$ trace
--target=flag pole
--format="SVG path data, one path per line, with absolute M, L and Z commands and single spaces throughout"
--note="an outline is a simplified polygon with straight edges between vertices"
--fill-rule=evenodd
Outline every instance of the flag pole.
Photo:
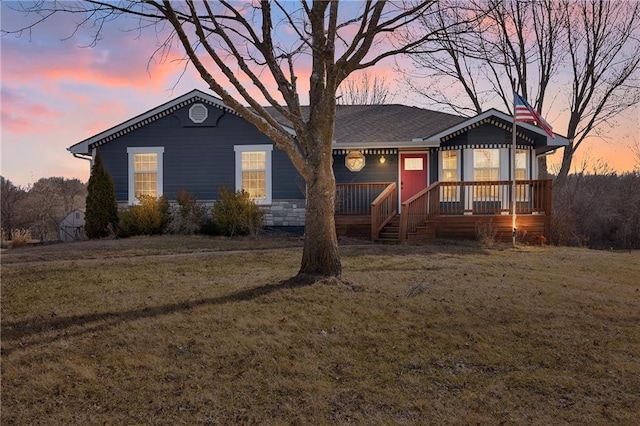
M 515 162 L 516 158 L 516 135 L 517 131 L 516 116 L 515 79 L 512 80 L 514 93 L 513 96 L 513 120 L 512 137 L 511 160 L 511 166 L 512 188 L 511 192 L 512 224 L 512 242 L 514 249 L 516 246 L 516 238 L 517 234 L 516 221 L 516 166 Z

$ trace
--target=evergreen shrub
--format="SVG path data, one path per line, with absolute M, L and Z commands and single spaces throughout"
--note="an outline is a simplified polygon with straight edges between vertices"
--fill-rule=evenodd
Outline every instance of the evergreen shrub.
M 85 217 L 85 232 L 88 238 L 93 239 L 114 236 L 118 227 L 118 211 L 114 185 L 113 181 L 110 175 L 104 168 L 99 150 L 97 151 L 90 177 L 88 182 L 87 191 Z

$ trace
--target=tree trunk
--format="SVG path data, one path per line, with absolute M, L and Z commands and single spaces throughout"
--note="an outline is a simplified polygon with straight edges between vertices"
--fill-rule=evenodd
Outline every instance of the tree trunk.
M 562 164 L 560 170 L 556 179 L 556 184 L 561 185 L 567 177 L 570 171 L 572 161 L 573 157 L 574 149 L 571 145 L 564 148 Z
M 543 156 L 538 157 L 538 163 L 537 161 L 538 170 L 538 174 L 537 179 L 546 179 L 549 177 L 548 170 L 547 159 L 546 155 L 541 155 Z
M 305 241 L 299 274 L 304 274 L 329 277 L 341 277 L 341 265 L 337 240 L 334 215 L 335 197 L 336 188 L 331 159 L 324 159 L 307 179 L 306 186 Z

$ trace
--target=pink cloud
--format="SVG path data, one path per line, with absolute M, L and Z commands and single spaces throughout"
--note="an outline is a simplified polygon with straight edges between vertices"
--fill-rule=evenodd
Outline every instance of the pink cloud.
M 75 26 L 74 17 L 62 15 L 59 17 L 55 16 L 38 25 L 28 34 L 24 33 L 19 37 L 8 35 L 2 38 L 2 62 L 3 84 L 14 86 L 30 86 L 46 80 L 64 83 L 99 85 L 103 87 L 163 87 L 171 76 L 179 72 L 182 67 L 175 61 L 183 58 L 180 50 L 174 49 L 162 58 L 158 57 L 151 58 L 162 34 L 150 30 L 144 31 L 136 36 L 130 32 L 107 26 L 103 27 L 100 41 L 93 47 L 79 47 L 89 45 L 92 40 L 90 29 L 84 29 L 67 39 Z M 3 15 L 3 25 L 9 31 L 25 26 L 24 17 L 17 17 L 14 28 L 6 24 Z M 126 25 L 127 21 L 117 20 L 118 25 Z M 6 22 L 14 23 L 8 16 Z M 3 7 L 3 13 L 7 12 L 7 8 Z
M 97 118 L 96 119 L 84 122 L 83 129 L 87 132 L 87 136 L 97 134 L 118 124 L 130 118 L 131 113 L 125 101 L 119 101 L 107 100 L 91 106 L 92 116 Z
M 150 53 L 129 46 L 123 47 L 127 54 L 128 59 L 120 57 L 122 53 L 113 54 L 111 50 L 84 49 L 78 48 L 40 52 L 36 49 L 28 55 L 24 55 L 24 50 L 18 50 L 10 46 L 3 51 L 3 80 L 12 85 L 26 85 L 42 79 L 53 81 L 81 84 L 99 85 L 103 87 L 143 87 L 163 85 L 168 78 L 179 70 L 171 60 L 179 58 L 179 54 L 175 53 L 168 57 L 169 61 L 159 65 L 151 65 L 147 71 L 147 57 Z
M 7 87 L 3 86 L 1 90 L 2 102 L 1 110 L 2 124 L 3 131 L 20 134 L 31 133 L 37 126 L 39 131 L 52 129 L 54 126 L 49 125 L 42 127 L 42 122 L 53 118 L 60 117 L 60 113 L 49 108 L 44 104 L 30 101 L 25 94 L 14 91 Z

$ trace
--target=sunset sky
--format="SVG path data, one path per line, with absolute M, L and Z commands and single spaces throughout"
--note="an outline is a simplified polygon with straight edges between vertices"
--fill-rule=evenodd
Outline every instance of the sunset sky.
M 94 48 L 84 47 L 92 41 L 85 32 L 72 35 L 77 17 L 61 16 L 51 19 L 18 37 L 9 34 L 1 38 L 1 175 L 18 185 L 27 186 L 44 177 L 61 176 L 88 181 L 89 168 L 88 161 L 74 158 L 66 149 L 74 144 L 196 88 L 207 92 L 207 88 L 190 65 L 185 69 L 178 49 L 163 62 L 150 60 L 158 42 L 151 31 L 140 34 L 126 30 L 134 27 L 119 20 L 104 29 L 103 38 Z M 591 162 L 602 160 L 619 172 L 632 171 L 637 162 L 630 147 L 639 143 L 640 127 L 640 112 L 637 108 L 618 119 L 613 128 L 603 130 L 607 140 L 594 137 L 583 146 L 575 164 L 579 164 L 585 155 Z M 22 27 L 31 20 L 9 9 L 11 2 L 1 2 L 1 29 L 10 31 Z M 563 113 L 551 110 L 547 119 L 560 134 L 566 119 Z M 422 106 L 421 101 L 406 93 L 397 93 L 393 102 Z M 388 83 L 394 84 L 390 63 L 371 71 L 386 75 Z M 557 111 L 562 111 L 557 101 Z

